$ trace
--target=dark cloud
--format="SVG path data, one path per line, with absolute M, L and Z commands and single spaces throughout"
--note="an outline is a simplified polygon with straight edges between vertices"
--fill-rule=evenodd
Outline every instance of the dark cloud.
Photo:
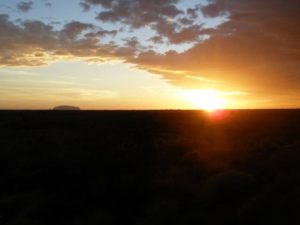
M 100 31 L 86 33 L 85 36 L 86 37 L 90 38 L 94 37 L 94 38 L 98 37 L 100 38 L 111 35 L 112 36 L 113 36 L 117 35 L 118 31 L 116 30 L 98 30 Z
M 94 4 L 98 4 L 102 6 L 105 10 L 99 13 L 97 17 L 100 20 L 106 22 L 121 22 L 126 24 L 133 28 L 138 28 L 143 27 L 152 23 L 156 23 L 159 21 L 163 21 L 169 18 L 174 18 L 183 12 L 177 8 L 175 4 L 179 1 L 177 0 L 156 0 L 152 1 L 140 0 L 113 0 L 109 2 L 105 0 L 101 1 L 91 1 L 87 0 L 87 3 Z
M 62 33 L 68 37 L 69 38 L 73 39 L 75 38 L 84 31 L 92 29 L 96 28 L 95 27 L 94 25 L 88 23 L 84 23 L 76 21 L 74 21 L 65 25 L 63 31 L 62 29 Z
M 149 39 L 149 41 L 151 41 L 156 44 L 163 44 L 164 42 L 163 37 L 158 35 L 156 36 L 154 36 Z
M 85 2 L 81 2 L 79 3 L 81 7 L 82 7 L 84 12 L 85 12 L 89 11 L 91 7 L 90 4 L 89 4 Z
M 196 6 L 192 8 L 188 8 L 187 11 L 187 15 L 190 17 L 188 18 L 195 19 L 198 17 L 198 16 L 200 12 L 201 7 L 202 6 L 198 4 L 197 6 L 196 4 Z
M 120 47 L 112 42 L 108 44 L 104 44 L 99 40 L 98 36 L 88 35 L 84 35 L 95 30 L 96 34 L 98 28 L 91 24 L 74 21 L 67 24 L 60 30 L 55 30 L 53 26 L 44 23 L 39 21 L 22 21 L 20 26 L 10 21 L 8 15 L 0 15 L 0 38 L 1 42 L 0 49 L 0 66 L 34 66 L 46 64 L 54 60 L 73 58 L 81 58 L 94 61 L 103 61 L 113 59 L 131 58 L 137 51 L 131 46 Z M 114 32 L 112 31 L 100 30 L 101 34 Z
M 22 1 L 21 3 L 20 1 L 17 5 L 17 8 L 21 11 L 23 12 L 27 12 L 32 9 L 33 3 L 32 1 Z
M 137 38 L 135 37 L 132 37 L 123 39 L 124 40 L 126 44 L 125 45 L 130 47 L 133 48 L 137 48 L 140 44 Z
M 167 31 L 165 30 L 161 30 L 159 29 L 161 33 L 164 33 L 168 38 L 170 43 L 173 44 L 179 44 L 183 43 L 194 42 L 199 40 L 201 34 L 203 33 L 200 25 L 193 25 L 191 26 L 182 28 L 181 30 L 177 31 L 177 32 L 173 30 L 169 33 L 165 33 Z
M 185 25 L 185 26 L 194 24 L 194 20 L 184 17 L 179 19 L 178 18 L 178 22 L 183 25 Z
M 156 34 L 165 37 L 172 44 L 177 44 L 185 42 L 191 42 L 197 40 L 199 31 L 195 29 L 200 27 L 193 26 L 196 16 L 192 17 L 185 14 L 182 10 L 177 7 L 177 3 L 181 0 L 151 0 L 153 1 L 145 0 L 114 0 L 110 1 L 104 0 L 86 0 L 80 3 L 85 10 L 93 6 L 100 6 L 104 9 L 97 14 L 97 19 L 103 22 L 111 22 L 113 23 L 118 22 L 127 25 L 131 29 L 136 29 L 144 27 L 149 27 L 158 33 Z M 176 18 L 181 15 L 179 20 Z
M 209 17 L 216 17 L 222 14 L 225 14 L 228 10 L 227 8 L 228 4 L 229 3 L 224 0 L 219 0 L 221 1 L 211 1 L 211 3 L 206 6 L 201 8 L 201 10 L 204 16 Z
M 49 2 L 45 2 L 45 6 L 50 7 L 53 5 Z

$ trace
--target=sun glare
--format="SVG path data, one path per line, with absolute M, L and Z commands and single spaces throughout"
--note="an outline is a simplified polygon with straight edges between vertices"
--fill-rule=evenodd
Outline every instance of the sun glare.
M 205 110 L 209 112 L 210 112 L 224 108 L 226 104 L 226 100 L 225 99 L 223 95 L 222 97 L 222 92 L 215 90 L 191 90 L 187 91 L 184 91 L 183 95 L 186 100 L 192 103 L 193 106 L 197 108 Z

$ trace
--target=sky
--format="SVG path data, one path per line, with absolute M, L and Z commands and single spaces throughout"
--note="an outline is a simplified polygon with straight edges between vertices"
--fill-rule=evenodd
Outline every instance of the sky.
M 74 105 L 84 109 L 160 109 L 269 108 L 300 108 L 300 1 L 294 0 L 123 0 L 0 0 L 0 109 L 49 109 L 59 105 Z

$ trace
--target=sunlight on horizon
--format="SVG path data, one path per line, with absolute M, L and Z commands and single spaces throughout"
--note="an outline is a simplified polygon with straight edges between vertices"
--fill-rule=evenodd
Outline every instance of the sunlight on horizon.
M 205 89 L 203 90 L 186 90 L 181 93 L 182 97 L 186 99 L 189 102 L 196 108 L 202 109 L 209 112 L 213 112 L 213 111 L 226 108 L 228 100 L 225 98 L 223 93 L 217 90 L 211 89 Z

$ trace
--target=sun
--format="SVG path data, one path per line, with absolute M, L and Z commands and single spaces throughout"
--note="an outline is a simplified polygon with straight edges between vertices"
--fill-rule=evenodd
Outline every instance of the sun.
M 209 112 L 215 111 L 216 110 L 223 109 L 226 105 L 226 100 L 220 91 L 210 89 L 208 90 L 185 90 L 183 93 L 183 97 L 193 105 L 193 107 L 205 110 Z

